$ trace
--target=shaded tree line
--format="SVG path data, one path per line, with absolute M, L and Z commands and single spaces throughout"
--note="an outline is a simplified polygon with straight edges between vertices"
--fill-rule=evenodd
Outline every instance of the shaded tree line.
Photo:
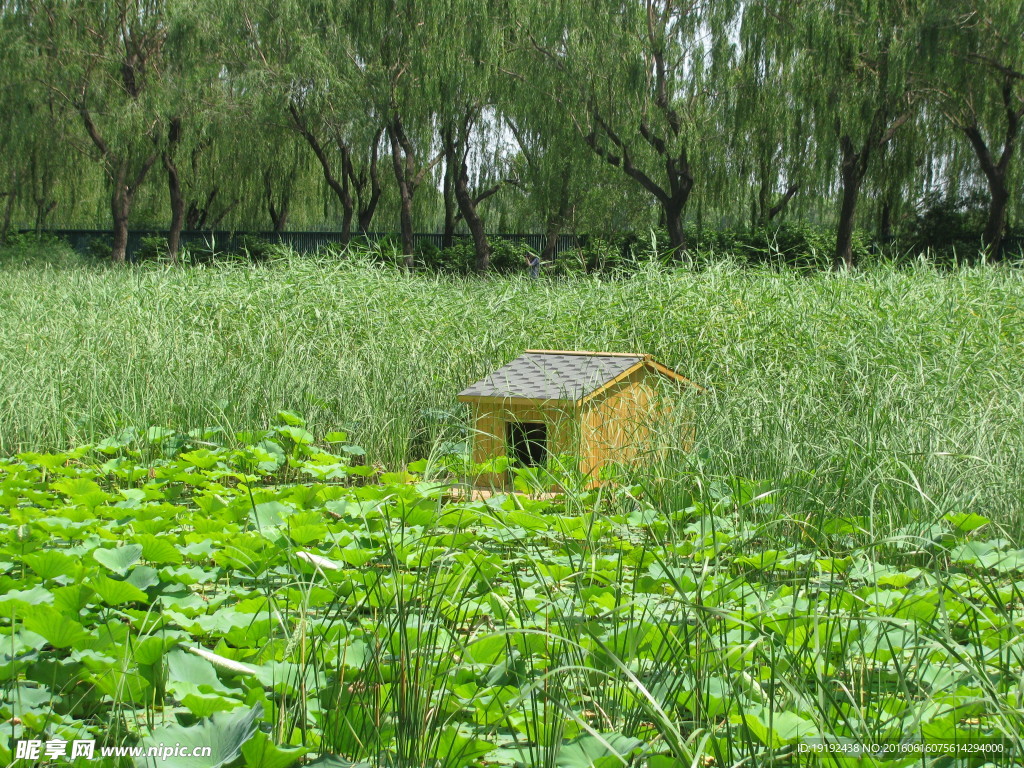
M 414 263 L 412 231 L 469 232 L 479 272 L 490 267 L 489 232 L 513 229 L 544 232 L 551 249 L 562 232 L 605 233 L 661 227 L 678 258 L 687 257 L 687 223 L 765 226 L 792 217 L 834 227 L 834 267 L 853 266 L 856 227 L 888 237 L 914 216 L 924 200 L 980 194 L 987 210 L 981 246 L 995 258 L 1023 198 L 1018 146 L 1024 112 L 1024 3 L 1015 0 L 589 0 L 446 0 L 286 0 L 273 4 L 195 0 L 0 0 L 0 228 L 37 227 L 101 220 L 111 227 L 113 262 L 124 262 L 129 226 L 164 224 L 171 258 L 177 258 L 181 231 L 219 226 L 327 226 L 348 237 L 374 229 L 394 229 L 407 263 Z

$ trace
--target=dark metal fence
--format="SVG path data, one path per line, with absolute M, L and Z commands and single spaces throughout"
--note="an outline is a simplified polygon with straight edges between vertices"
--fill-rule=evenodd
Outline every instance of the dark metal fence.
M 235 231 L 220 231 L 186 231 L 181 234 L 182 245 L 195 251 L 223 253 L 240 251 L 244 247 L 252 248 L 254 238 L 265 242 L 286 244 L 299 253 L 312 253 L 330 246 L 341 246 L 343 239 L 340 232 L 312 231 Z M 109 255 L 111 236 L 110 230 L 88 229 L 51 229 L 39 233 L 61 238 L 77 251 L 84 254 L 91 251 L 98 256 Z M 542 234 L 496 233 L 487 235 L 492 244 L 502 241 L 518 246 L 527 246 L 539 254 L 543 249 L 547 237 Z M 134 230 L 129 232 L 127 251 L 128 258 L 133 259 L 147 237 L 166 237 L 166 230 Z M 445 235 L 438 233 L 416 233 L 412 236 L 416 252 L 445 247 Z M 396 252 L 400 252 L 400 237 L 397 233 L 370 232 L 353 234 L 350 241 L 389 242 Z M 588 246 L 588 236 L 565 234 L 556 238 L 555 255 Z M 1002 251 L 1005 257 L 1013 259 L 1024 257 L 1024 237 L 1015 234 L 1004 237 Z M 457 234 L 451 238 L 451 245 L 472 245 L 471 235 Z M 876 246 L 892 245 L 895 240 L 885 242 L 877 241 Z M 624 252 L 628 246 L 620 241 L 619 246 Z M 34 230 L 22 230 L 27 234 Z
M 180 234 L 183 247 L 221 252 L 238 251 L 245 243 L 246 239 L 256 238 L 267 242 L 284 244 L 301 253 L 312 253 L 329 246 L 340 246 L 344 242 L 340 232 L 306 231 L 292 231 L 278 232 L 256 231 L 237 232 L 225 231 L 185 231 Z M 43 232 L 66 241 L 74 250 L 84 254 L 92 248 L 109 248 L 111 234 L 109 230 L 81 229 L 54 229 Z M 525 245 L 538 252 L 544 248 L 546 236 L 541 234 L 497 233 L 487 235 L 492 244 L 499 240 L 518 246 Z M 139 250 L 145 237 L 167 237 L 166 230 L 134 230 L 129 232 L 127 250 L 128 258 L 132 258 Z M 419 251 L 429 248 L 445 248 L 445 235 L 436 233 L 414 233 L 413 238 L 414 248 Z M 353 243 L 361 240 L 376 243 L 389 240 L 400 250 L 400 236 L 395 233 L 370 232 L 353 234 L 350 239 Z M 555 247 L 555 254 L 580 247 L 581 238 L 567 234 L 558 237 Z M 451 238 L 451 245 L 472 244 L 471 235 L 457 234 Z

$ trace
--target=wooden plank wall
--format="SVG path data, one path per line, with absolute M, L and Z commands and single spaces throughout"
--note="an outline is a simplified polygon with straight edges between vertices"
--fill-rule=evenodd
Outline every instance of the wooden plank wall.
M 481 463 L 495 457 L 505 455 L 506 426 L 509 421 L 530 422 L 544 422 L 548 427 L 548 451 L 552 454 L 568 453 L 574 455 L 581 455 L 579 436 L 579 410 L 570 403 L 554 402 L 548 405 L 528 405 L 489 403 L 473 403 L 474 424 L 473 449 L 473 462 Z M 509 478 L 503 474 L 482 474 L 475 478 L 475 485 L 483 487 L 503 488 L 508 486 Z
M 652 379 L 653 375 L 645 368 L 637 371 L 608 390 L 587 403 L 582 414 L 581 432 L 582 454 L 581 471 L 592 476 L 596 483 L 600 467 L 609 462 L 627 463 L 633 460 L 650 436 L 652 423 L 659 415 L 654 412 L 658 401 Z

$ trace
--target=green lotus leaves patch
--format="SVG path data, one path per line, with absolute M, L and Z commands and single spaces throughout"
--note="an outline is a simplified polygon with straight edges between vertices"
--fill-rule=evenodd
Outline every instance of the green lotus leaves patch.
M 142 547 L 141 554 L 142 558 L 150 563 L 180 565 L 184 559 L 182 552 L 170 541 L 165 537 L 161 537 L 151 534 L 137 534 L 134 539 L 136 544 Z
M 169 725 L 154 730 L 145 736 L 141 742 L 142 746 L 178 745 L 189 752 L 189 757 L 174 755 L 160 759 L 153 758 L 141 759 L 135 763 L 140 768 L 217 768 L 228 764 L 240 755 L 243 747 L 257 731 L 259 718 L 262 713 L 260 707 L 228 713 L 217 713 L 191 726 Z M 198 748 L 210 748 L 209 756 L 192 756 L 192 750 Z
M 247 768 L 289 768 L 310 751 L 302 746 L 287 748 L 279 746 L 267 735 L 261 731 L 257 730 L 250 739 L 244 742 L 241 748 L 241 753 Z
M 984 516 L 971 512 L 960 512 L 947 515 L 945 518 L 951 525 L 955 533 L 960 534 L 964 534 L 971 533 L 989 524 L 990 520 Z
M 973 743 L 1005 746 L 1005 760 L 1018 760 L 1024 657 L 1018 643 L 1024 615 L 1024 549 L 984 515 L 967 509 L 918 522 L 877 541 L 867 518 L 832 519 L 810 533 L 803 521 L 788 519 L 773 484 L 719 477 L 659 510 L 631 486 L 553 499 L 497 494 L 485 500 L 451 498 L 426 461 L 389 474 L 367 465 L 344 433 L 330 433 L 323 449 L 297 413 L 281 411 L 276 425 L 236 448 L 217 444 L 223 432 L 128 431 L 84 450 L 60 454 L 27 453 L 0 462 L 0 498 L 10 518 L 0 529 L 0 714 L 16 738 L 92 738 L 123 745 L 173 744 L 211 746 L 209 758 L 169 757 L 159 765 L 285 768 L 295 765 L 555 766 L 584 768 L 785 763 L 796 755 L 807 765 L 906 764 L 906 753 L 878 753 L 856 762 L 810 749 L 823 743 Z M 0 743 L 0 756 L 13 754 L 14 740 Z
M 140 561 L 143 551 L 143 546 L 135 544 L 109 549 L 102 548 L 93 550 L 93 558 L 106 568 L 115 573 L 123 576 L 134 565 Z
M 76 621 L 70 620 L 67 616 L 52 608 L 45 606 L 38 606 L 26 614 L 23 620 L 23 627 L 43 637 L 50 644 L 57 648 L 65 648 L 83 646 L 90 641 L 90 635 L 81 624 Z
M 109 497 L 96 482 L 85 477 L 69 477 L 56 481 L 50 485 L 52 489 L 65 496 L 73 503 L 82 504 L 91 508 L 107 500 Z
M 72 574 L 77 569 L 75 560 L 56 550 L 45 550 L 35 553 L 24 555 L 23 562 L 45 581 Z
M 8 615 L 19 610 L 31 610 L 36 606 L 42 605 L 54 602 L 54 596 L 52 592 L 39 585 L 26 589 L 10 589 L 4 594 L 0 594 L 0 605 L 4 615 Z

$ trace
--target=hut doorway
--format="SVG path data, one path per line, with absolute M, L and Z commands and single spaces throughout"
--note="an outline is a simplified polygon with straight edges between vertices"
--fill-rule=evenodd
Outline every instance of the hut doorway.
M 508 422 L 506 437 L 509 456 L 518 466 L 535 467 L 543 466 L 547 458 L 547 425 L 542 422 Z

